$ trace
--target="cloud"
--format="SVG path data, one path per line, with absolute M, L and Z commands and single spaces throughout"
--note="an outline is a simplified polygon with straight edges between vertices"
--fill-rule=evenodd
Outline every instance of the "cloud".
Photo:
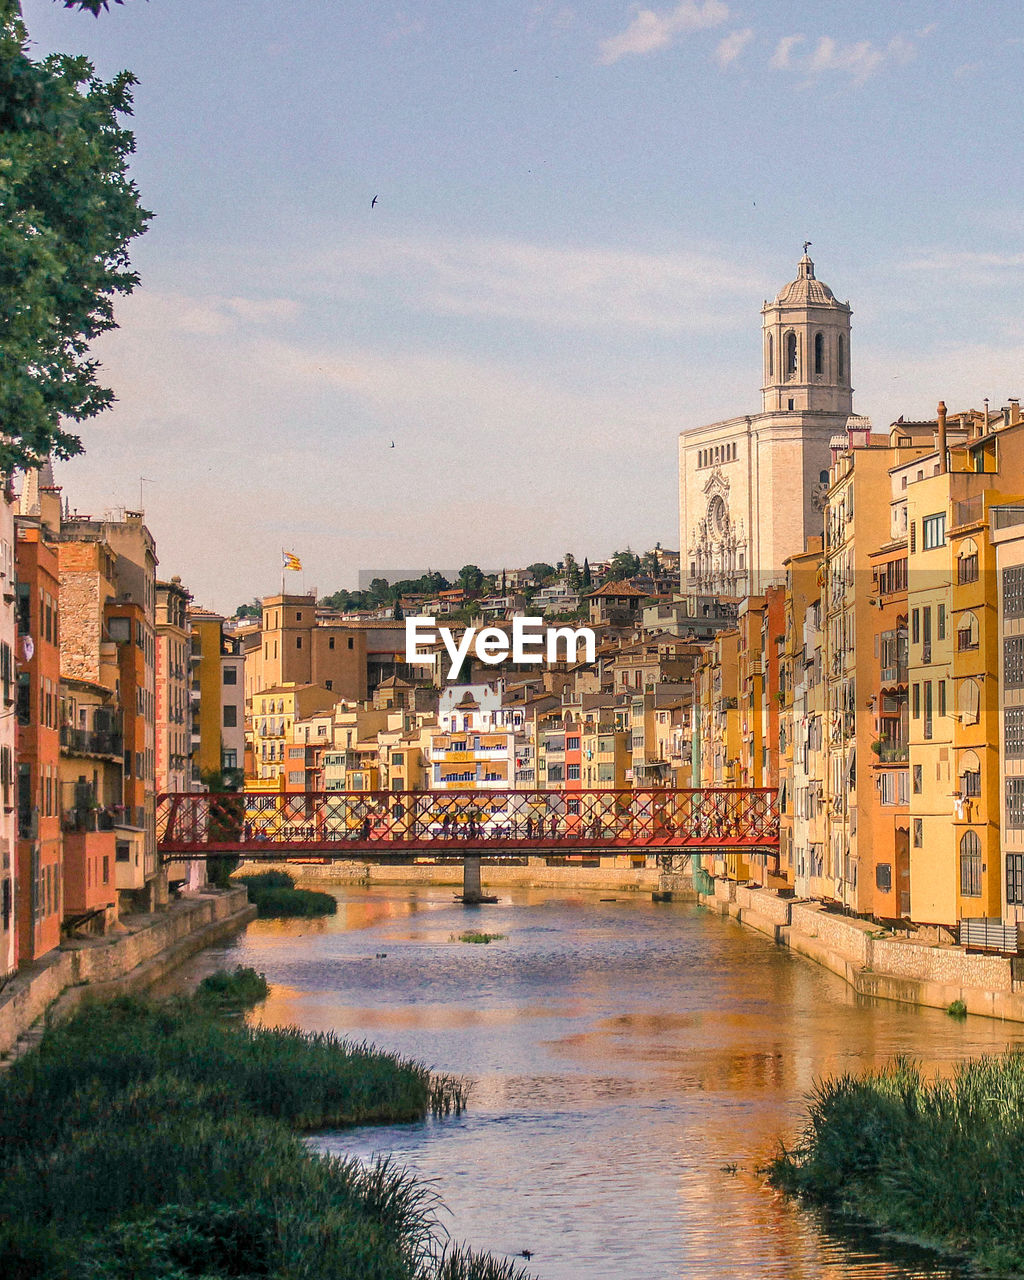
M 730 10 L 721 0 L 684 0 L 671 11 L 657 13 L 653 10 L 635 7 L 633 19 L 624 31 L 603 41 L 600 46 L 600 62 L 608 66 L 628 54 L 642 55 L 668 47 L 678 36 L 719 26 L 728 20 Z
M 821 36 L 813 49 L 796 52 L 798 46 L 807 43 L 804 35 L 792 35 L 780 39 L 771 60 L 771 66 L 776 69 L 798 71 L 812 81 L 826 75 L 847 75 L 854 84 L 862 85 L 883 67 L 891 64 L 904 65 L 912 59 L 917 50 L 913 42 L 902 36 L 893 37 L 886 45 L 877 45 L 870 39 L 842 45 L 831 36 Z
M 991 273 L 996 272 L 1017 271 L 1024 268 L 1024 253 L 1006 253 L 966 251 L 930 250 L 915 258 L 908 259 L 903 265 L 907 269 L 918 273 L 934 272 L 965 282 L 986 279 L 991 283 Z
M 192 296 L 168 292 L 141 290 L 118 307 L 119 323 L 123 323 L 121 310 L 131 308 L 131 323 L 145 330 L 207 336 L 224 335 L 249 326 L 291 322 L 297 318 L 301 309 L 298 302 L 285 298 L 258 299 L 249 297 L 208 295 Z
M 719 43 L 715 52 L 715 59 L 719 66 L 724 68 L 729 66 L 736 61 L 743 49 L 750 43 L 754 35 L 753 29 L 747 28 L 732 32 Z
M 348 295 L 356 303 L 392 290 L 392 299 L 427 315 L 478 317 L 570 331 L 602 329 L 670 333 L 731 327 L 742 310 L 739 300 L 758 295 L 765 285 L 761 277 L 707 250 L 658 254 L 585 247 L 542 246 L 523 242 L 491 239 L 398 238 L 372 240 L 323 253 L 288 268 L 305 277 L 304 286 L 333 299 Z

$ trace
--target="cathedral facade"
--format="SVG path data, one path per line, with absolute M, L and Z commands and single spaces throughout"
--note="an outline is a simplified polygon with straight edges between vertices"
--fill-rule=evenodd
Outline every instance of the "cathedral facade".
M 737 596 L 756 593 L 782 578 L 785 558 L 804 550 L 807 537 L 822 533 L 822 507 L 834 438 L 841 435 L 844 445 L 850 427 L 866 428 L 865 420 L 852 418 L 851 353 L 851 307 L 837 300 L 829 287 L 817 279 L 806 245 L 794 279 L 762 307 L 763 370 L 761 411 L 682 432 L 679 440 L 681 582 L 684 591 Z

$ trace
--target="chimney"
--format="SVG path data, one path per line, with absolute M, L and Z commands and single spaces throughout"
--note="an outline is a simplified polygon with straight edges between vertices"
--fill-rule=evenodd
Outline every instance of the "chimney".
M 947 445 L 946 406 L 944 401 L 939 401 L 937 408 L 937 441 L 939 456 L 939 474 L 945 474 L 947 470 Z
M 1009 416 L 1007 425 L 1015 425 L 1021 421 L 1020 406 L 1019 398 L 1009 397 Z

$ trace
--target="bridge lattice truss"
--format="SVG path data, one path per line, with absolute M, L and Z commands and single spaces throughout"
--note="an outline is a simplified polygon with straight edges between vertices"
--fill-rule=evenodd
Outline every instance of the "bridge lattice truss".
M 158 847 L 163 856 L 232 853 L 269 857 L 287 856 L 406 858 L 411 856 L 462 857 L 471 852 L 488 857 L 521 857 L 531 852 L 634 851 L 778 851 L 779 828 L 776 789 L 658 789 L 595 790 L 240 793 L 170 793 L 159 796 L 157 810 Z

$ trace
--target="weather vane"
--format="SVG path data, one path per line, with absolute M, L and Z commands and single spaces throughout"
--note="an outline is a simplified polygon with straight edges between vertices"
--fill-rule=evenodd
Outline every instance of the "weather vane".
M 804 254 L 806 255 L 808 250 L 812 243 L 812 242 L 808 241 L 804 241 L 803 246 Z

